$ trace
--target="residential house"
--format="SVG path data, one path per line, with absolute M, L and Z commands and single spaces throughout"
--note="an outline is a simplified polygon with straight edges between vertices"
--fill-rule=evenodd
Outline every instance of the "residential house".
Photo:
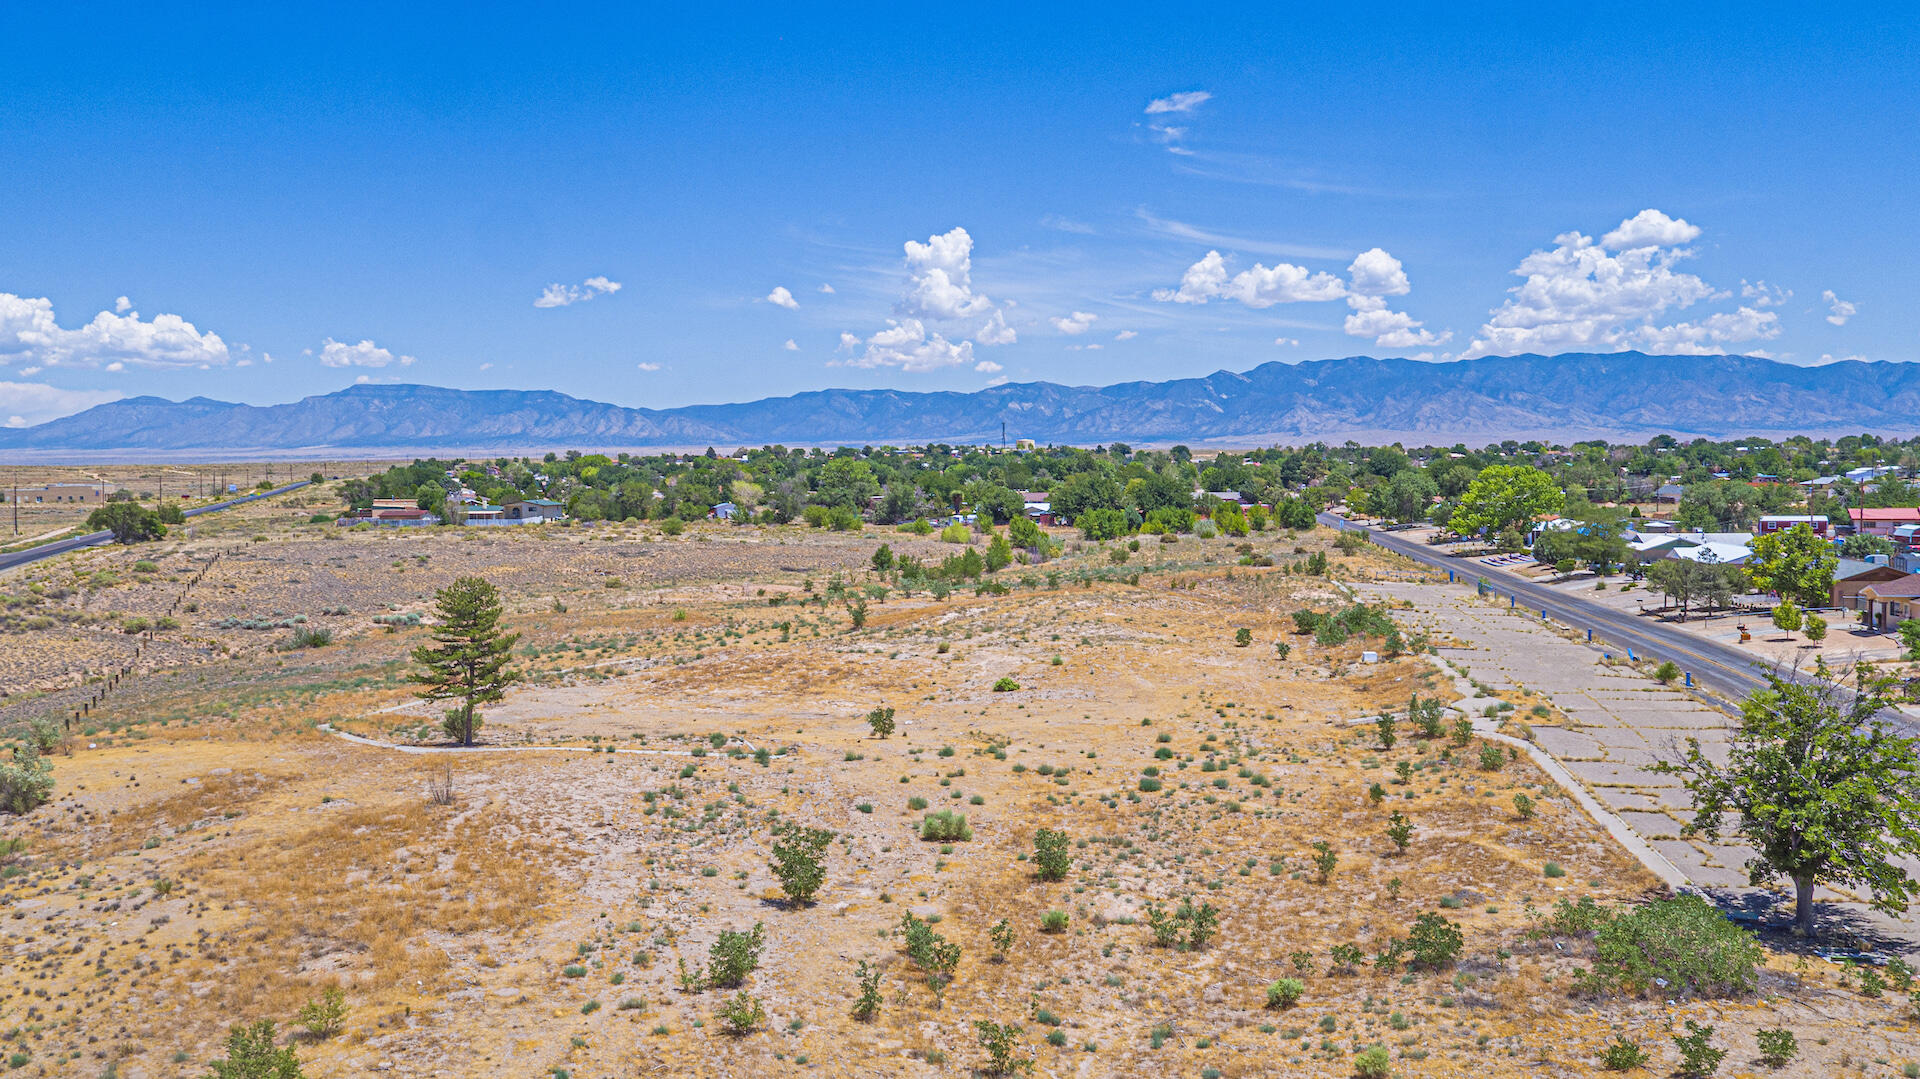
M 1881 632 L 1891 632 L 1900 622 L 1920 615 L 1920 574 L 1908 574 L 1890 581 L 1870 583 L 1861 587 L 1856 596 L 1862 624 Z
M 1655 490 L 1652 497 L 1652 501 L 1659 503 L 1677 504 L 1683 499 L 1685 489 L 1683 485 L 1675 483 L 1668 483 L 1662 485 Z
M 1857 597 L 1862 588 L 1872 584 L 1884 584 L 1909 575 L 1885 563 L 1841 558 L 1836 566 L 1831 589 L 1831 606 L 1858 611 L 1865 609 Z
M 709 516 L 714 519 L 732 521 L 738 512 L 734 503 L 730 502 L 720 502 L 711 508 Z
M 1788 530 L 1800 524 L 1807 524 L 1814 534 L 1821 537 L 1831 536 L 1831 528 L 1829 520 L 1825 515 L 1764 515 L 1759 519 L 1758 531 L 1761 535 Z
M 1920 524 L 1920 508 L 1891 507 L 1887 508 L 1852 508 L 1847 511 L 1856 534 L 1869 535 L 1891 536 L 1899 526 L 1911 524 Z
M 561 503 L 548 499 L 529 499 L 522 497 L 509 497 L 501 506 L 505 519 L 530 521 L 539 520 L 556 520 L 564 516 L 564 508 Z

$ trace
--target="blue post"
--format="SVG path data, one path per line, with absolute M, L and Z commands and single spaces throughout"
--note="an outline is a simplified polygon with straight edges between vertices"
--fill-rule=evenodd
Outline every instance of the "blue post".
M 1517 596 L 1510 594 L 1510 609 L 1517 606 Z
M 1593 639 L 1593 631 L 1589 628 L 1586 632 L 1586 639 L 1588 643 L 1591 643 Z
M 1455 571 L 1449 570 L 1448 575 L 1449 582 L 1452 583 L 1455 581 Z
M 1689 688 L 1693 687 L 1693 680 L 1690 672 L 1685 672 L 1685 686 Z
M 1637 657 L 1630 647 L 1627 651 L 1630 662 L 1637 662 Z

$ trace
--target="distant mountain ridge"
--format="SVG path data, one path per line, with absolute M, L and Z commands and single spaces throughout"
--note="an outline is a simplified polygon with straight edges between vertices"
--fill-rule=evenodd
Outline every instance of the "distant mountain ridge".
M 1043 443 L 1253 444 L 1356 440 L 1441 444 L 1536 437 L 1563 442 L 1592 437 L 1635 439 L 1662 432 L 1682 437 L 1920 431 L 1920 364 L 1846 362 L 1811 368 L 1740 356 L 1655 356 L 1627 353 L 1500 356 L 1445 364 L 1365 357 L 1264 364 L 1245 372 L 1220 371 L 1203 377 L 1091 387 L 1040 382 L 1002 385 L 972 392 L 830 389 L 748 402 L 659 409 L 623 407 L 540 390 L 463 390 L 417 385 L 361 385 L 280 405 L 255 406 L 195 398 L 178 402 L 150 396 L 116 401 L 34 427 L 0 430 L 0 448 L 38 458 L 112 456 L 116 451 L 166 455 L 330 453 L 348 456 L 482 450 L 683 448 L 704 446 L 998 442 L 1002 433 Z

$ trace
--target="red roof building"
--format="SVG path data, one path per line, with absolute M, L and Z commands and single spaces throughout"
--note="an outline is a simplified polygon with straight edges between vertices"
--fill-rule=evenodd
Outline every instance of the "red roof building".
M 1889 507 L 1885 508 L 1861 508 L 1849 509 L 1848 513 L 1857 534 L 1890 536 L 1895 529 L 1902 525 L 1920 524 L 1920 508 L 1908 507 Z

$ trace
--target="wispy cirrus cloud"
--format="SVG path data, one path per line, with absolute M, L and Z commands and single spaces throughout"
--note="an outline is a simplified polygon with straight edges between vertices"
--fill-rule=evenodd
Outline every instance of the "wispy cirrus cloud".
M 1149 115 L 1158 115 L 1184 113 L 1189 113 L 1213 98 L 1209 91 L 1185 91 L 1174 93 L 1166 97 L 1153 99 L 1149 102 L 1144 111 Z

